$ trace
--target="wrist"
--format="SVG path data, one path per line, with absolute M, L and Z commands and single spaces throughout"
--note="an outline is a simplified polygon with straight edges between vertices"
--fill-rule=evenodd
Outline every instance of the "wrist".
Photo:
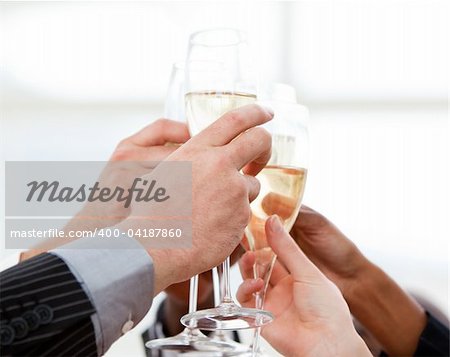
M 352 276 L 345 279 L 341 291 L 345 299 L 349 305 L 363 301 L 366 296 L 372 294 L 372 292 L 377 290 L 379 284 L 378 279 L 379 274 L 378 269 L 380 269 L 361 254 L 361 258 L 357 265 Z
M 352 288 L 345 297 L 352 313 L 357 320 L 378 340 L 385 351 L 390 355 L 412 355 L 416 348 L 421 333 L 426 323 L 426 314 L 422 307 L 396 284 L 384 271 L 372 263 L 369 263 Z
M 161 249 L 147 249 L 147 253 L 149 254 L 152 259 L 154 268 L 154 295 L 156 295 L 164 290 L 169 286 L 180 281 L 178 275 L 180 270 L 176 263 L 179 259 L 173 257 L 174 253 L 169 250 Z
M 114 211 L 109 212 L 102 211 L 101 207 L 96 207 L 91 204 L 89 204 L 82 207 L 80 211 L 76 213 L 72 219 L 64 226 L 65 230 L 77 230 L 94 231 L 95 229 L 99 229 L 113 226 L 118 224 L 122 221 L 126 219 L 126 217 L 123 212 L 117 213 Z
M 180 273 L 182 273 L 186 270 L 185 259 L 183 252 L 176 249 L 157 249 L 146 246 L 146 242 L 138 237 L 132 237 L 140 243 L 147 252 L 148 255 L 152 258 L 154 273 L 154 297 L 169 286 L 182 280 L 182 275 L 180 278 Z M 141 223 L 131 219 L 126 219 L 114 226 L 114 227 L 125 233 L 130 229 L 136 230 L 142 228 Z
M 352 356 L 365 357 L 369 356 L 372 357 L 372 354 L 362 338 L 360 337 L 356 331 L 353 332 L 351 336 L 347 343 L 343 346 L 343 350 L 337 355 L 342 356 Z
M 353 300 L 359 299 L 360 289 L 364 293 L 365 285 L 371 283 L 371 279 L 370 277 L 372 273 L 373 265 L 366 257 L 357 250 L 346 256 L 345 262 L 349 262 L 350 266 L 342 271 L 338 271 L 329 269 L 328 271 L 324 271 L 325 274 L 338 288 L 349 305 Z
M 306 354 L 311 357 L 328 356 L 334 356 L 345 357 L 350 356 L 367 357 L 373 357 L 363 339 L 358 334 L 354 328 L 350 319 L 348 324 L 341 324 L 338 326 L 331 327 L 329 326 L 325 329 L 320 331 L 320 336 L 323 338 L 317 344 L 317 348 L 313 349 L 310 354 Z M 301 351 L 303 348 L 303 344 L 301 344 L 296 351 Z M 298 353 L 293 354 L 294 357 L 300 354 Z

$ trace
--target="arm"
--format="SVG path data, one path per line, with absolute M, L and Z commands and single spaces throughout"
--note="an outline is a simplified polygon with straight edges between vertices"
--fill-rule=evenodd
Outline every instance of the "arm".
M 291 233 L 301 248 L 323 273 L 338 286 L 347 302 L 353 315 L 375 336 L 384 349 L 389 355 L 412 356 L 418 345 L 420 336 L 426 324 L 426 315 L 424 310 L 394 281 L 378 267 L 369 261 L 349 239 L 335 226 L 322 215 L 307 207 L 303 206 Z
M 204 130 L 178 148 L 163 146 L 169 137 L 175 142 L 182 142 L 187 140 L 188 133 L 187 126 L 179 123 L 175 135 L 173 122 L 165 121 L 158 121 L 131 137 L 121 142 L 113 155 L 112 161 L 144 161 L 144 165 L 137 165 L 138 171 L 125 172 L 106 169 L 99 181 L 107 187 L 117 187 L 117 179 L 123 184 L 123 176 L 142 179 L 151 178 L 165 162 L 186 162 L 192 165 L 192 202 L 186 202 L 192 209 L 192 248 L 156 249 L 150 245 L 145 245 L 152 259 L 155 273 L 154 294 L 159 293 L 170 285 L 186 280 L 192 276 L 216 266 L 228 256 L 239 243 L 250 216 L 250 203 L 259 193 L 259 182 L 254 176 L 265 166 L 271 156 L 271 138 L 269 133 L 259 126 L 271 120 L 274 114 L 269 109 L 254 105 L 248 105 L 225 114 Z M 122 202 L 109 202 L 103 205 L 98 204 L 83 208 L 82 216 L 98 218 L 101 223 L 100 227 L 113 225 L 125 232 L 130 228 L 140 229 L 147 228 L 149 223 L 140 218 L 158 215 L 157 207 L 137 200 L 125 209 Z M 68 224 L 75 229 L 92 229 L 92 220 L 79 217 Z M 210 233 L 214 231 L 217 250 L 208 250 L 202 249 L 210 243 Z M 153 161 L 165 158 L 153 171 L 146 167 L 145 161 Z M 44 250 L 60 245 L 61 241 L 50 240 Z M 21 257 L 26 259 L 41 251 L 40 247 Z M 174 212 L 184 203 L 174 202 Z M 190 229 L 189 220 L 184 220 L 185 224 Z M 216 179 L 213 186 L 210 178 Z M 118 218 L 120 222 L 110 220 Z
M 270 157 L 271 141 L 270 135 L 263 129 L 255 127 L 272 119 L 274 113 L 255 105 L 250 105 L 226 114 L 171 155 L 166 160 L 191 162 L 193 174 L 192 192 L 193 196 L 192 210 L 193 232 L 191 248 L 157 249 L 148 249 L 146 253 L 143 249 L 106 249 L 92 245 L 102 240 L 93 240 L 87 251 L 59 250 L 54 252 L 64 260 L 85 290 L 98 314 L 97 319 L 93 318 L 99 355 L 104 353 L 113 341 L 120 336 L 122 332 L 140 319 L 150 306 L 152 295 L 158 293 L 171 285 L 185 280 L 196 274 L 203 272 L 217 265 L 230 255 L 241 239 L 250 214 L 249 202 L 255 198 L 259 191 L 258 181 L 253 177 L 241 174 L 240 170 L 244 168 L 248 174 L 255 174 L 264 167 Z M 144 217 L 149 215 L 149 205 L 136 202 L 131 206 L 132 216 Z M 129 228 L 144 228 L 147 220 L 140 220 L 138 225 L 135 220 L 127 218 L 117 226 L 125 231 Z M 214 243 L 217 249 L 204 249 L 210 242 L 210 232 L 215 232 Z M 71 248 L 77 248 L 82 239 L 71 243 Z M 215 184 L 211 186 L 211 177 L 217 178 Z M 105 272 L 115 268 L 109 277 Z M 140 252 L 141 258 L 135 258 L 136 252 Z M 234 187 L 224 191 L 224 187 Z
M 428 313 L 411 297 L 403 290 L 386 274 L 378 267 L 368 262 L 365 272 L 360 277 L 352 290 L 346 293 L 345 297 L 354 315 L 377 339 L 391 356 L 414 356 L 418 357 L 435 356 L 449 356 L 449 329 Z
M 395 283 L 392 279 L 379 268 L 368 262 L 358 275 L 352 287 L 344 293 L 344 297 L 347 301 L 353 314 L 374 336 L 378 340 L 389 355 L 398 356 L 412 356 L 417 348 L 420 336 L 425 327 L 427 319 L 424 309 Z
M 69 244 L 62 249 L 57 249 L 51 252 L 59 256 L 65 262 L 76 277 L 90 299 L 96 311 L 91 317 L 95 330 L 98 355 L 103 355 L 116 340 L 142 320 L 150 308 L 152 302 L 154 285 L 158 279 L 154 272 L 154 265 L 152 259 L 139 243 L 132 239 L 122 239 L 120 248 L 116 245 L 115 249 L 109 249 L 101 241 L 84 238 Z
M 131 239 L 125 243 L 127 249 L 106 249 L 95 245 L 98 241 L 87 242 L 88 238 L 71 243 L 62 249 L 39 255 L 1 273 L 1 286 L 2 353 L 15 356 L 26 355 L 41 355 L 47 353 L 54 355 L 70 355 L 82 351 L 86 355 L 103 355 L 113 342 L 144 317 L 150 307 L 153 295 L 153 280 L 152 261 L 147 253 L 138 243 Z
M 2 355 L 8 356 L 41 355 L 45 352 L 50 352 L 54 355 L 61 355 L 65 352 L 73 349 L 83 351 L 88 356 L 97 355 L 94 327 L 91 321 L 91 315 L 95 313 L 95 309 L 90 299 L 73 273 L 60 257 L 47 253 L 35 257 L 0 273 L 1 291 L 0 295 L 1 345 Z M 61 344 L 54 344 L 58 340 Z M 71 336 L 76 337 L 65 340 Z
M 279 219 L 272 216 L 266 222 L 265 229 L 267 240 L 274 253 L 278 256 L 278 260 L 274 266 L 265 298 L 265 308 L 274 314 L 275 320 L 262 328 L 262 334 L 272 346 L 285 356 L 355 356 L 362 357 L 371 355 L 367 347 L 359 336 L 354 328 L 348 307 L 340 292 L 333 283 L 326 278 L 310 261 L 284 229 Z M 254 293 L 263 288 L 264 283 L 261 278 L 256 280 L 247 280 L 242 284 L 237 293 L 238 300 L 246 307 L 254 306 Z M 241 260 L 241 271 L 244 278 L 253 277 L 253 265 L 255 261 L 255 256 L 254 252 L 248 252 Z
M 149 171 L 147 165 L 152 162 L 156 163 L 162 160 L 175 151 L 177 147 L 166 145 L 170 143 L 185 143 L 190 137 L 187 125 L 166 119 L 158 119 L 131 136 L 122 140 L 115 149 L 109 161 L 101 173 L 98 181 L 101 187 L 122 187 L 128 190 L 130 183 L 130 178 L 141 176 Z M 117 202 L 108 202 L 107 204 L 96 201 L 97 202 L 87 202 L 72 220 L 66 225 L 65 230 L 89 230 L 93 231 L 97 228 L 111 227 L 128 217 L 130 210 Z M 20 262 L 24 260 L 57 247 L 63 243 L 68 243 L 68 239 L 63 242 L 57 239 L 50 239 L 43 244 L 20 254 Z M 94 217 L 97 219 L 84 219 L 84 217 Z
M 269 133 L 261 127 L 255 127 L 271 120 L 274 115 L 270 111 L 256 105 L 248 105 L 225 114 L 205 129 L 179 148 L 158 166 L 156 172 L 166 162 L 189 162 L 192 169 L 192 204 L 187 202 L 192 208 L 192 247 L 175 247 L 171 249 L 153 249 L 149 240 L 141 240 L 142 245 L 146 246 L 153 260 L 156 278 L 154 290 L 155 294 L 161 292 L 170 285 L 188 280 L 192 276 L 208 270 L 220 264 L 239 245 L 250 217 L 250 202 L 255 199 L 259 192 L 259 182 L 254 176 L 267 164 L 271 153 L 271 138 Z M 151 217 L 153 212 L 157 213 L 156 208 L 141 202 L 132 202 L 130 216 L 116 227 L 126 232 L 129 228 L 140 229 L 152 224 L 150 219 L 133 219 L 133 217 Z M 185 205 L 175 202 L 174 208 Z M 214 249 L 204 249 L 212 244 L 214 244 Z M 239 173 L 242 168 L 247 174 Z M 211 241 L 212 231 L 215 237 Z M 215 184 L 210 184 L 213 177 Z

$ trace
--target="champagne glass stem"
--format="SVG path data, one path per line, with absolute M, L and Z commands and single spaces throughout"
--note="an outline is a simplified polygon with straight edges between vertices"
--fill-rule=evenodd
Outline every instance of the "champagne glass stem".
M 224 282 L 221 278 L 222 272 L 223 271 L 222 266 L 218 267 L 214 267 L 212 272 L 213 284 L 214 302 L 214 306 L 218 306 L 221 302 L 222 301 L 223 291 L 221 281 Z M 215 331 L 214 332 L 215 337 L 221 338 L 225 338 L 225 335 L 223 331 L 219 330 Z
M 216 306 L 220 304 L 221 300 L 221 290 L 219 274 L 219 269 L 218 267 L 214 267 L 212 272 L 213 284 L 214 304 Z
M 263 289 L 255 294 L 255 308 L 263 310 L 264 304 L 265 296 L 268 286 L 270 277 L 276 260 L 276 256 L 274 255 L 271 261 L 269 270 L 267 274 L 264 278 L 264 285 Z M 261 328 L 256 328 L 254 334 L 252 345 L 252 355 L 257 356 L 260 352 L 260 348 L 259 344 L 260 340 Z M 254 271 L 254 275 L 256 279 L 258 276 L 258 271 L 255 264 Z
M 259 347 L 261 328 L 259 327 L 255 329 L 253 338 L 252 347 L 252 354 L 253 356 L 257 356 L 259 352 Z M 265 286 L 263 290 L 255 294 L 255 307 L 258 309 L 263 309 L 266 286 Z
M 198 287 L 198 275 L 194 275 L 190 280 L 189 297 L 189 313 L 192 313 L 196 311 L 197 307 Z
M 258 309 L 262 309 L 264 304 L 265 291 L 260 291 L 255 294 L 255 307 Z
M 222 276 L 223 292 L 222 303 L 226 304 L 229 303 L 233 303 L 232 296 L 231 296 L 230 275 L 230 257 L 227 257 L 223 263 L 222 264 Z
M 252 346 L 252 356 L 257 356 L 259 352 L 259 345 L 261 328 L 259 327 L 255 329 L 254 334 Z

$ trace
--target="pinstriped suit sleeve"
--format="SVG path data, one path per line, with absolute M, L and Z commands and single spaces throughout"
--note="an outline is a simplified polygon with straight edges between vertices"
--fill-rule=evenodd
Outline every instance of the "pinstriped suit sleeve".
M 69 356 L 82 349 L 85 356 L 97 356 L 94 329 L 90 317 L 95 311 L 89 298 L 63 260 L 53 254 L 42 254 L 0 273 L 1 290 L 0 295 L 1 343 L 0 355 L 5 356 L 29 356 L 62 355 Z M 65 341 L 54 349 L 55 341 Z
M 94 249 L 93 242 L 81 239 L 65 247 L 73 249 L 60 249 L 38 256 L 5 271 L 0 274 L 1 292 L 2 344 L 1 355 L 24 356 L 95 356 L 104 354 L 111 344 L 124 333 L 123 326 L 139 323 L 151 306 L 153 290 L 153 275 L 152 262 L 148 254 L 141 248 L 137 247 L 125 249 Z M 14 319 L 21 318 L 25 312 L 41 306 L 42 322 L 36 329 L 29 328 L 25 337 L 21 336 L 20 329 L 16 331 L 11 326 Z M 13 341 L 9 341 L 11 335 L 12 331 Z M 88 247 L 92 249 L 75 249 Z

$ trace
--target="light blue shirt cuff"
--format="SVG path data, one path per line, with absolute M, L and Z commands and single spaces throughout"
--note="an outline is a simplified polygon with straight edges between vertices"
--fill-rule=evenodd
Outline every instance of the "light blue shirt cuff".
M 89 297 L 97 312 L 92 316 L 96 337 L 98 354 L 103 355 L 115 341 L 125 332 L 142 320 L 151 307 L 153 296 L 153 288 L 154 270 L 151 258 L 142 246 L 132 238 L 121 238 L 120 249 L 108 249 L 100 240 L 89 238 L 81 238 L 59 249 L 50 252 L 62 258 L 78 280 Z

